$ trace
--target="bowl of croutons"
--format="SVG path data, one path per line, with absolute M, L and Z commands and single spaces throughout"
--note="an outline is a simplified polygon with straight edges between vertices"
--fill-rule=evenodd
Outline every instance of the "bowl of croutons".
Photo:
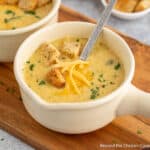
M 121 19 L 131 20 L 143 17 L 149 13 L 150 11 L 150 0 L 117 0 L 113 10 L 112 13 L 115 16 Z M 109 2 L 109 0 L 101 0 L 102 4 L 106 7 Z
M 58 16 L 58 11 L 62 0 L 13 0 L 0 0 L 0 13 L 1 11 L 0 15 L 0 62 L 9 62 L 13 61 L 14 57 L 19 46 L 24 40 L 26 38 L 35 31 L 43 27 L 54 23 L 57 22 Z

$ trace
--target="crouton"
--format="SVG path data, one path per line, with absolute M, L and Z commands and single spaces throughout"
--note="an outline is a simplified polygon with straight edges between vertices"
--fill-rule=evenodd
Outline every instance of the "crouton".
M 38 7 L 40 7 L 52 1 L 53 0 L 38 0 Z
M 19 0 L 6 0 L 7 4 L 12 4 L 10 5 L 17 4 Z
M 146 9 L 150 8 L 150 1 L 148 0 L 141 0 L 137 6 L 136 5 L 135 12 L 142 11 Z
M 60 52 L 59 51 L 54 45 L 46 43 L 47 44 L 42 44 L 40 48 L 42 52 L 41 56 L 42 60 L 42 62 L 43 62 L 48 65 L 50 65 L 55 64 L 59 62 Z
M 6 4 L 6 0 L 0 0 L 0 4 Z
M 64 42 L 63 48 L 61 50 L 62 53 L 67 56 L 71 58 L 77 58 L 75 57 L 79 56 L 81 44 L 78 42 Z
M 38 0 L 19 0 L 19 6 L 22 10 L 23 9 L 27 11 L 30 11 L 35 9 L 38 3 Z
M 63 76 L 58 68 L 53 68 L 55 69 L 51 69 L 50 72 L 48 72 L 47 76 L 47 80 L 54 86 L 58 88 L 60 88 L 64 87 L 66 82 L 64 76 Z

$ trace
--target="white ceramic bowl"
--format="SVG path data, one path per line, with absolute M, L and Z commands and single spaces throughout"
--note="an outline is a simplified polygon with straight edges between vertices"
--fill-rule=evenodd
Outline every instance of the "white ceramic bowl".
M 47 25 L 57 22 L 58 15 L 58 11 L 60 6 L 61 0 L 53 0 L 53 5 L 52 9 L 47 16 L 42 19 L 36 23 L 34 23 L 28 26 L 21 28 L 19 28 L 15 30 L 10 30 L 0 31 L 0 62 L 8 62 L 13 61 L 15 55 L 17 50 L 22 42 L 31 34 L 40 28 Z
M 20 88 L 22 98 L 26 109 L 33 118 L 38 122 L 44 126 L 50 129 L 60 132 L 73 134 L 80 133 L 84 133 L 92 131 L 102 127 L 106 125 L 112 121 L 117 115 L 124 114 L 141 114 L 145 115 L 150 116 L 150 95 L 140 91 L 131 86 L 131 81 L 133 77 L 134 73 L 134 66 L 135 68 L 134 58 L 130 49 L 125 41 L 118 35 L 112 31 L 106 28 L 104 28 L 101 35 L 105 41 L 108 46 L 120 57 L 124 65 L 125 71 L 125 78 L 123 82 L 119 88 L 107 96 L 93 101 L 78 103 L 48 103 L 43 100 L 33 91 L 29 88 L 24 79 L 24 76 L 22 70 L 25 63 L 34 52 L 40 44 L 46 41 L 53 40 L 64 37 L 68 35 L 80 37 L 89 37 L 95 25 L 90 23 L 82 22 L 66 22 L 62 23 L 58 23 L 40 30 L 29 37 L 28 37 L 20 47 L 15 58 L 14 67 L 15 76 Z M 125 100 L 120 104 L 123 99 Z
M 112 10 L 112 14 L 117 17 L 121 19 L 132 20 L 137 19 L 143 17 L 149 13 L 150 12 L 150 8 L 145 10 L 144 11 L 132 13 L 127 13 L 119 11 L 115 9 Z M 107 5 L 107 4 L 106 0 L 101 0 L 101 1 L 105 8 Z

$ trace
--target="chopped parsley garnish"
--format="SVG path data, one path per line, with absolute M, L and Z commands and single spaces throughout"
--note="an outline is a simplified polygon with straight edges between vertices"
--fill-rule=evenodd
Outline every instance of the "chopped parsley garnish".
M 31 64 L 29 67 L 29 68 L 32 72 L 35 66 L 34 64 Z
M 39 85 L 45 85 L 47 83 L 43 80 L 42 79 L 39 83 Z
M 103 74 L 100 74 L 99 77 L 103 77 Z
M 114 68 L 116 70 L 120 69 L 121 65 L 120 63 L 119 63 L 115 65 Z
M 36 15 L 35 18 L 40 19 L 41 19 L 41 17 Z
M 15 16 L 17 17 L 5 18 L 4 21 L 5 23 L 9 23 L 11 21 L 16 19 L 20 19 L 22 17 L 20 16 Z
M 141 130 L 137 130 L 137 134 L 142 134 L 142 131 Z
M 99 87 L 97 87 L 94 89 L 95 88 L 91 89 L 91 94 L 90 99 L 96 99 L 97 96 L 99 96 Z
M 107 81 L 103 78 L 103 74 L 100 74 L 98 78 L 98 81 L 100 82 L 104 82 Z
M 34 11 L 24 11 L 24 13 L 32 15 L 36 15 L 36 12 Z
M 16 28 L 17 27 L 12 27 L 12 30 L 15 30 Z
M 112 65 L 114 62 L 115 61 L 111 59 L 107 61 L 106 64 L 107 65 Z
M 30 64 L 30 61 L 26 61 L 27 64 Z
M 6 9 L 5 14 L 13 14 L 11 15 L 15 16 L 15 12 L 11 10 L 7 10 Z
M 40 19 L 42 17 L 37 16 L 35 11 L 24 11 L 25 14 L 32 15 L 36 17 L 34 18 Z

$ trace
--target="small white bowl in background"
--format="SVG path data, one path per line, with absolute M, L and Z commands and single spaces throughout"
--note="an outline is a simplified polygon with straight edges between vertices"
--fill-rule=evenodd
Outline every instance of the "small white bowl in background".
M 132 20 L 137 19 L 143 17 L 149 13 L 150 12 L 150 8 L 139 12 L 130 13 L 124 12 L 122 12 L 121 11 L 114 9 L 112 10 L 112 14 L 117 17 L 121 19 Z M 107 5 L 107 4 L 106 0 L 101 0 L 102 3 L 105 8 Z
M 0 33 L 0 62 L 12 62 L 16 53 L 17 50 L 22 42 L 31 34 L 37 30 L 43 27 L 57 22 L 58 18 L 58 12 L 61 2 L 61 0 L 53 0 L 53 4 L 52 8 L 47 16 L 42 19 L 39 21 L 28 26 L 16 29 L 17 30 L 1 30 Z

